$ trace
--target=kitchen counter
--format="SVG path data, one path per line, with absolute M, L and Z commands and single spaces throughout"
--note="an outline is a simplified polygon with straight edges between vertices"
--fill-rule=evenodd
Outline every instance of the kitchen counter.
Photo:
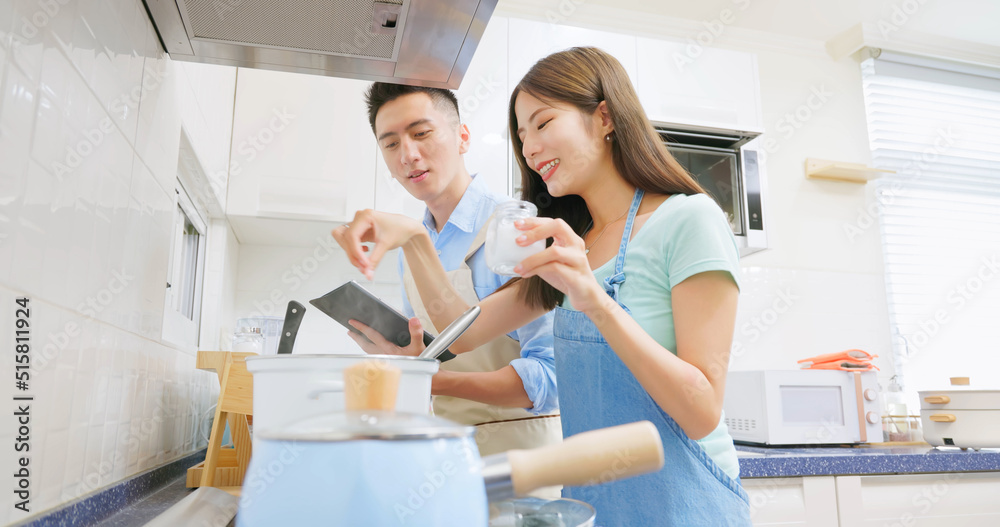
M 761 447 L 737 445 L 741 478 L 758 478 L 835 475 L 883 475 L 952 472 L 967 472 L 1000 471 L 1000 449 L 964 450 L 956 448 L 934 448 L 929 446 L 879 446 L 796 448 Z

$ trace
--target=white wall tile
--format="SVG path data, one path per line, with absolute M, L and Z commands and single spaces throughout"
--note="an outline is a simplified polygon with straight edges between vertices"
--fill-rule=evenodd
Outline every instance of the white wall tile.
M 41 451 L 45 453 L 45 457 L 39 456 L 34 459 L 42 461 L 39 482 L 38 502 L 36 506 L 38 511 L 55 505 L 59 502 L 64 480 L 67 456 L 69 448 L 69 429 L 47 432 Z
M 46 7 L 33 0 L 0 1 L 0 159 L 0 300 L 25 292 L 40 306 L 36 337 L 38 414 L 35 420 L 39 466 L 37 505 L 53 506 L 205 445 L 194 429 L 199 416 L 214 400 L 218 391 L 216 376 L 194 371 L 194 357 L 160 343 L 170 229 L 174 212 L 174 190 L 182 115 L 194 116 L 184 123 L 190 135 L 201 139 L 199 154 L 219 170 L 226 170 L 235 69 L 196 67 L 197 90 L 185 85 L 187 99 L 181 99 L 171 60 L 163 53 L 141 2 L 134 0 L 51 2 L 41 27 L 25 29 L 17 24 Z M 231 231 L 218 250 L 229 282 L 217 292 L 218 305 L 232 314 L 236 259 L 225 254 L 239 247 Z M 0 523 L 19 518 L 4 507 Z M 114 282 L 124 275 L 128 284 Z
M 12 64 L 16 64 L 30 79 L 37 82 L 41 70 L 43 43 L 45 33 L 44 28 L 39 28 L 30 23 L 26 24 L 23 22 L 32 20 L 36 14 L 43 10 L 39 5 L 29 0 L 15 0 L 14 7 L 15 26 L 9 43 L 10 59 Z
M 15 23 L 15 11 L 13 2 L 0 2 L 0 48 L 9 48 Z
M 16 256 L 13 261 L 10 278 L 13 286 L 33 295 L 41 294 L 44 279 L 43 266 L 46 243 L 50 242 L 51 205 L 56 186 L 54 178 L 36 163 L 30 162 L 28 169 L 28 177 L 17 226 L 17 239 L 14 246 Z

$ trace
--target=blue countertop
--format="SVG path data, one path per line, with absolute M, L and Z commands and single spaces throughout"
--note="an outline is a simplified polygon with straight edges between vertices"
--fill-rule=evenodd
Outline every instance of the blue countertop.
M 956 448 L 936 448 L 928 446 L 867 446 L 845 447 L 795 448 L 763 447 L 737 445 L 741 478 L 791 477 L 796 476 L 904 474 L 924 473 L 1000 471 L 1000 449 L 964 450 Z

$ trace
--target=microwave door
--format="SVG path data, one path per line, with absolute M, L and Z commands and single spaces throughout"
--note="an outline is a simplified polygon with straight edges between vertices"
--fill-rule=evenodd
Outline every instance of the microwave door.
M 768 409 L 772 429 L 769 444 L 834 444 L 853 443 L 858 441 L 858 425 L 856 415 L 856 402 L 853 390 L 847 390 L 841 379 L 823 382 L 818 378 L 815 384 L 802 383 L 800 377 L 769 383 L 767 388 L 773 397 L 769 399 L 775 407 Z
M 739 170 L 737 153 L 731 150 L 717 149 L 709 147 L 696 147 L 668 145 L 668 149 L 677 160 L 720 206 L 727 217 L 735 235 L 744 235 L 742 201 L 742 184 Z

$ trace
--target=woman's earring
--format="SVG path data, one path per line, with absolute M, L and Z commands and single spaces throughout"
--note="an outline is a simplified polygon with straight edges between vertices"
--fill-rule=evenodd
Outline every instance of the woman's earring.
M 611 142 L 612 138 L 612 137 L 610 133 L 606 135 L 604 139 L 605 139 L 606 142 Z

